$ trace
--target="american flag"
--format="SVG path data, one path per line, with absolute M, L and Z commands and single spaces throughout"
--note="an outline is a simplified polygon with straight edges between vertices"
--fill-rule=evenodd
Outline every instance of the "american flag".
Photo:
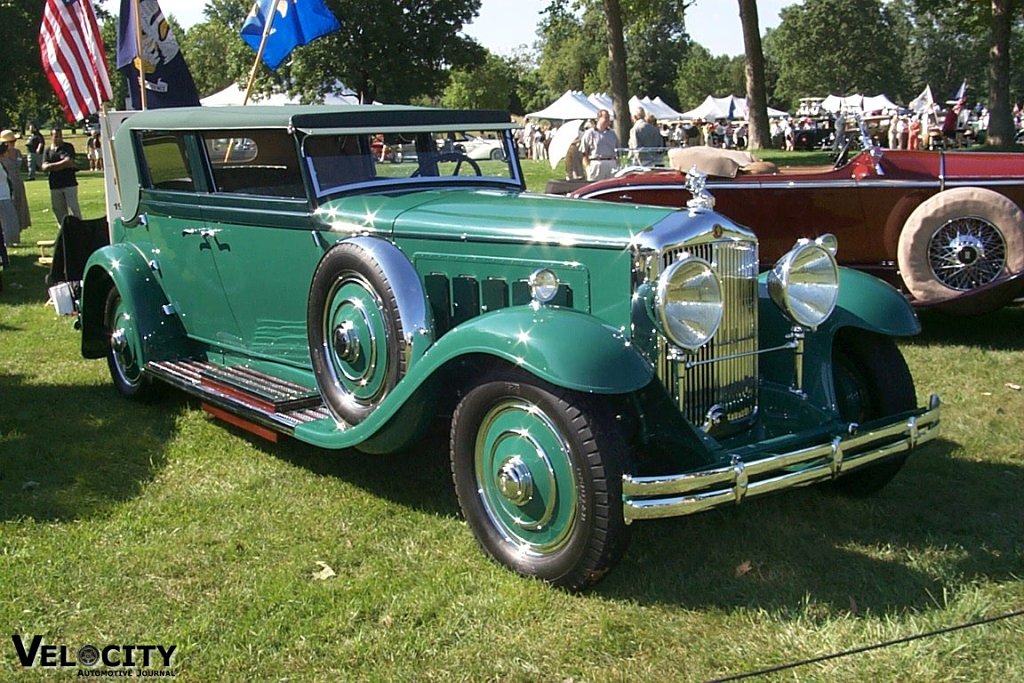
M 109 80 L 101 35 L 90 0 L 46 0 L 39 40 L 43 68 L 60 101 L 69 122 L 83 119 L 99 110 L 103 102 L 112 99 L 112 88 Z

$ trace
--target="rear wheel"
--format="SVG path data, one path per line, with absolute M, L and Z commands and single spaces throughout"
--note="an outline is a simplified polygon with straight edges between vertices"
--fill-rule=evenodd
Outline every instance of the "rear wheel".
M 899 349 L 890 337 L 858 330 L 847 332 L 838 337 L 833 351 L 833 369 L 838 411 L 843 420 L 859 423 L 912 410 L 916 407 L 916 396 L 912 376 Z M 875 493 L 892 480 L 905 463 L 908 454 L 904 453 L 889 459 L 857 470 L 836 480 L 835 488 L 846 495 L 863 496 Z
M 453 416 L 451 432 L 452 473 L 460 506 L 477 541 L 493 559 L 515 571 L 576 592 L 597 582 L 622 557 L 629 538 L 622 512 L 621 491 L 627 448 L 617 424 L 601 398 L 555 387 L 524 372 L 511 369 L 474 388 L 462 399 Z
M 106 298 L 104 315 L 105 327 L 109 340 L 107 356 L 108 367 L 114 386 L 121 395 L 136 400 L 149 400 L 157 396 L 157 386 L 142 372 L 142 348 L 140 336 L 132 310 L 123 300 L 116 287 L 110 290 Z

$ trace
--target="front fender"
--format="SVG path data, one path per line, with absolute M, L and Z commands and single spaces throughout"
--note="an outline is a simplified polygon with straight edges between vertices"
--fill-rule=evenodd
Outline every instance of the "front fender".
M 904 295 L 883 280 L 857 270 L 840 267 L 840 290 L 835 312 L 823 327 L 829 327 L 835 330 L 844 327 L 855 327 L 889 336 L 913 336 L 921 331 L 920 323 L 912 307 Z
M 109 347 L 105 316 L 107 295 L 115 287 L 135 318 L 135 326 L 141 337 L 143 362 L 188 356 L 188 345 L 186 333 L 177 316 L 165 314 L 163 307 L 168 301 L 143 256 L 131 244 L 119 243 L 101 248 L 91 255 L 85 266 L 80 311 L 82 331 L 82 355 L 87 358 L 99 358 L 105 356 Z
M 849 268 L 841 267 L 839 296 L 833 314 L 816 330 L 806 332 L 803 362 L 804 390 L 813 404 L 827 408 L 835 404 L 832 376 L 832 356 L 835 339 L 843 328 L 853 328 L 892 337 L 916 335 L 921 330 L 916 314 L 906 298 L 890 285 L 875 277 Z M 770 299 L 767 292 L 766 273 L 760 277 L 760 293 L 759 324 L 762 349 L 777 346 L 785 342 L 793 324 Z M 759 367 L 763 378 L 785 385 L 793 380 L 794 364 L 792 353 L 769 353 L 761 359 Z
M 920 323 L 912 307 L 902 294 L 886 282 L 868 274 L 846 267 L 840 267 L 840 285 L 837 303 L 833 314 L 817 329 L 817 334 L 831 336 L 843 327 L 854 327 L 889 336 L 913 336 L 920 332 Z M 759 286 L 761 302 L 761 332 L 768 332 L 770 339 L 761 341 L 770 345 L 779 343 L 770 341 L 785 335 L 792 325 L 771 301 L 767 293 L 767 273 L 762 273 L 759 279 Z
M 573 309 L 554 307 L 541 307 L 537 309 L 527 305 L 501 309 L 474 318 L 449 331 L 430 348 L 423 357 L 424 366 L 434 369 L 461 355 L 479 353 L 492 355 L 514 364 L 555 385 L 575 390 L 604 394 L 627 393 L 645 387 L 653 375 L 653 370 L 632 345 L 623 333 L 592 316 Z

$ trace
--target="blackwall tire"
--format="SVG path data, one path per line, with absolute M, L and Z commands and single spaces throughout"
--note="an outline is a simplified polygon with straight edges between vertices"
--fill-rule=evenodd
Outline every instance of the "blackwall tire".
M 141 336 L 135 325 L 136 317 L 124 301 L 116 287 L 112 287 L 107 295 L 104 310 L 104 328 L 108 339 L 107 362 L 113 385 L 122 396 L 136 401 L 149 402 L 159 397 L 161 385 L 154 383 L 151 377 L 142 371 L 143 364 Z
M 525 576 L 534 577 L 571 591 L 583 590 L 599 580 L 621 559 L 629 540 L 622 510 L 622 477 L 627 459 L 625 442 L 611 412 L 601 398 L 555 387 L 520 370 L 510 369 L 470 390 L 459 404 L 452 419 L 451 436 L 452 473 L 460 506 L 469 526 L 483 550 L 497 562 Z
M 406 363 L 402 339 L 402 324 L 394 291 L 381 265 L 369 250 L 350 242 L 344 242 L 330 249 L 321 260 L 313 276 L 307 308 L 307 327 L 311 359 L 317 383 L 328 409 L 336 419 L 349 424 L 358 424 L 371 414 L 406 373 Z
M 919 302 L 927 304 L 946 300 L 986 284 L 998 278 L 1024 270 L 1024 212 L 1005 196 L 985 188 L 963 187 L 944 191 L 927 199 L 910 214 L 899 236 L 897 258 L 900 274 L 907 289 Z
M 916 395 L 912 376 L 901 352 L 893 340 L 886 336 L 859 330 L 848 330 L 837 337 L 833 352 L 833 372 L 839 415 L 846 421 L 860 423 L 912 410 L 916 407 Z M 836 490 L 847 495 L 859 497 L 876 493 L 893 479 L 905 463 L 908 454 L 904 453 L 889 459 L 866 466 L 841 477 L 834 482 Z

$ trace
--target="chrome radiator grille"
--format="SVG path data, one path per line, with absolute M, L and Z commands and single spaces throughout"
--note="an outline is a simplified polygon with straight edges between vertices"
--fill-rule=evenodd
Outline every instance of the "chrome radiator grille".
M 696 353 L 688 354 L 676 349 L 663 340 L 659 347 L 658 370 L 659 376 L 687 419 L 697 425 L 702 425 L 712 411 L 731 424 L 741 423 L 755 414 L 757 399 L 757 352 L 758 334 L 757 307 L 757 278 L 758 258 L 756 241 L 728 239 L 679 246 L 663 251 L 659 265 L 661 272 L 686 252 L 709 262 L 721 278 L 724 309 L 721 325 L 714 339 Z

